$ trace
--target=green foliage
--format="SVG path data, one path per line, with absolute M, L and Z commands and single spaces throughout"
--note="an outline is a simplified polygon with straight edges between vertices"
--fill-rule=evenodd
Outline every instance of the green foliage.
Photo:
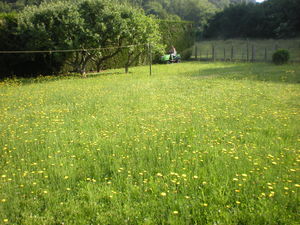
M 11 7 L 8 3 L 4 2 L 0 2 L 0 13 L 7 13 L 12 11 Z
M 63 1 L 45 2 L 37 6 L 28 7 L 19 14 L 18 19 L 18 36 L 21 41 L 22 45 L 18 50 L 65 50 L 79 49 L 74 53 L 53 53 L 25 55 L 17 67 L 24 69 L 15 75 L 21 74 L 34 75 L 55 73 L 60 71 L 67 64 L 75 71 L 84 74 L 87 67 L 92 60 L 96 64 L 97 70 L 103 66 L 104 62 L 120 53 L 123 50 L 121 46 L 134 45 L 138 45 L 133 49 L 128 49 L 129 53 L 127 55 L 132 55 L 134 60 L 147 50 L 146 44 L 151 43 L 154 47 L 153 52 L 161 52 L 160 35 L 156 20 L 146 16 L 143 11 L 128 6 L 123 4 L 116 4 L 110 1 L 94 0 L 82 0 L 75 2 Z M 113 46 L 115 49 L 111 51 L 104 50 L 90 51 L 86 51 L 86 49 L 108 48 Z M 13 50 L 8 45 L 2 50 Z M 127 65 L 134 63 L 131 59 Z
M 25 45 L 25 40 L 22 39 L 19 33 L 18 27 L 18 23 L 17 14 L 13 13 L 7 14 L 0 14 L 0 49 L 3 51 L 7 50 L 8 51 L 18 50 L 22 50 L 24 43 Z M 24 55 L 10 54 L 0 54 L 0 78 L 8 77 L 20 73 L 18 72 L 26 71 L 26 68 L 23 63 L 24 61 Z
M 23 50 L 43 50 L 70 49 L 79 48 L 81 41 L 87 38 L 87 32 L 84 31 L 83 27 L 84 23 L 79 13 L 75 4 L 69 4 L 63 1 L 61 2 L 56 2 L 44 3 L 39 6 L 28 7 L 20 13 L 18 19 L 20 35 L 23 41 L 24 41 Z M 27 75 L 50 74 L 59 72 L 67 60 L 72 55 L 65 53 L 54 53 L 52 54 L 46 53 L 44 54 L 39 54 L 25 55 L 27 61 L 28 67 L 32 71 L 26 71 Z M 37 61 L 39 66 L 34 66 Z
M 178 53 L 180 53 L 183 59 L 188 59 L 191 55 L 191 47 L 193 46 L 195 39 L 195 28 L 193 24 L 191 23 L 171 21 L 160 21 L 160 29 L 164 43 L 166 46 L 165 53 L 169 50 L 170 46 L 174 45 Z
M 162 54 L 164 46 L 161 43 L 161 35 L 157 21 L 152 18 L 145 15 L 142 11 L 133 9 L 127 8 L 126 18 L 125 18 L 127 30 L 126 41 L 126 45 L 135 45 L 135 46 L 125 49 L 126 58 L 125 65 L 125 71 L 128 72 L 128 67 L 133 64 L 136 60 L 142 56 L 148 57 L 149 48 L 151 48 L 152 54 Z
M 242 37 L 265 38 L 272 38 L 295 37 L 300 34 L 300 16 L 299 12 L 300 8 L 300 1 L 296 0 L 270 0 L 260 4 L 243 4 L 233 5 L 218 13 L 211 19 L 205 33 L 205 37 L 214 38 L 238 38 Z
M 279 65 L 285 64 L 288 63 L 288 62 L 290 58 L 290 54 L 288 50 L 282 49 L 280 49 L 275 52 L 274 53 L 272 56 L 272 60 L 274 64 Z

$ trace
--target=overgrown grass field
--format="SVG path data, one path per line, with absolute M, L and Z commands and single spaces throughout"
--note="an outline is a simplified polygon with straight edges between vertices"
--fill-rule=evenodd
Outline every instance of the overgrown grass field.
M 149 76 L 148 67 L 131 68 L 131 73 L 126 75 L 117 70 L 104 72 L 100 75 L 94 74 L 85 79 L 76 77 L 56 78 L 41 78 L 30 80 L 6 80 L 0 84 L 0 224 L 212 224 L 299 224 L 299 203 L 300 97 L 300 65 L 275 66 L 270 64 L 200 63 L 183 63 L 170 65 L 157 65 L 153 67 L 153 75 Z

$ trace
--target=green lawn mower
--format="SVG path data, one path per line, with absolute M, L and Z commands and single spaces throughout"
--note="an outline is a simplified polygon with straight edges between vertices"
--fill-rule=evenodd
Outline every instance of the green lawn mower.
M 167 54 L 161 57 L 161 62 L 166 64 L 175 63 L 179 63 L 181 62 L 181 58 L 180 54 L 177 54 L 174 56 L 170 54 Z

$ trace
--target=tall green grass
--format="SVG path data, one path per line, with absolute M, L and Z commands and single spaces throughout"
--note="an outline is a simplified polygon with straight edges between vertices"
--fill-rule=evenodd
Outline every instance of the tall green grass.
M 147 67 L 132 68 L 131 73 L 126 75 L 117 70 L 91 75 L 86 79 L 71 77 L 58 79 L 44 78 L 29 80 L 8 80 L 0 84 L 0 224 L 299 224 L 299 135 L 300 65 L 275 66 L 266 64 L 183 63 L 174 65 L 157 65 L 153 67 L 153 76 L 149 76 Z

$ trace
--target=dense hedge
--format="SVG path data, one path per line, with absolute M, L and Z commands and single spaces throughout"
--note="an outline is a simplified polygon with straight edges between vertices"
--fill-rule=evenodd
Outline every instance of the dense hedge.
M 60 59 L 66 55 L 64 54 L 50 54 L 46 53 L 44 54 L 40 53 L 36 54 L 17 54 L 0 54 L 0 79 L 7 77 L 16 76 L 29 77 L 43 74 L 48 75 L 56 74 L 60 72 L 64 65 L 62 64 L 63 60 Z M 21 35 L 18 25 L 18 15 L 13 13 L 11 14 L 0 14 L 0 51 L 13 51 L 36 50 L 34 49 L 26 49 L 26 44 L 30 37 Z

